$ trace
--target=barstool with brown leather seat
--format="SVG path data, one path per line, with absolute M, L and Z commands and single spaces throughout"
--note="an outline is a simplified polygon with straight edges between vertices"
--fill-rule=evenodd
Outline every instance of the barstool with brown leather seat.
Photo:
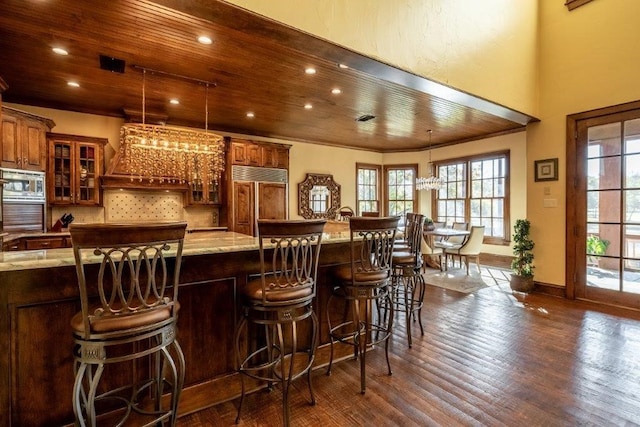
M 354 356 L 360 359 L 360 371 L 361 393 L 365 394 L 366 382 L 365 356 L 367 349 L 384 342 L 388 373 L 392 375 L 388 351 L 393 322 L 393 307 L 391 289 L 393 245 L 400 217 L 385 217 L 379 218 L 351 217 L 350 222 L 350 264 L 335 268 L 334 273 L 336 283 L 327 303 L 327 317 L 330 331 L 331 353 L 327 374 L 330 375 L 334 356 L 334 343 L 337 341 L 354 346 Z M 332 301 L 341 300 L 345 303 L 344 315 L 338 322 L 332 322 Z M 389 310 L 385 315 L 381 315 L 381 307 Z
M 183 354 L 176 338 L 176 325 L 179 308 L 178 299 L 178 283 L 186 222 L 137 225 L 89 224 L 72 224 L 70 229 L 80 294 L 81 310 L 71 320 L 74 341 L 75 379 L 72 402 L 77 424 L 95 426 L 97 420 L 96 401 L 114 401 L 107 409 L 120 418 L 119 422 L 108 421 L 110 425 L 122 425 L 134 411 L 136 425 L 150 425 L 167 422 L 171 426 L 175 425 L 178 402 L 184 380 L 185 363 Z M 118 364 L 117 371 L 108 369 L 109 374 L 118 373 L 118 378 L 100 382 L 106 366 Z M 163 408 L 161 399 L 167 385 L 171 394 L 169 407 Z M 114 388 L 106 391 L 106 384 L 119 384 Z
M 236 354 L 242 387 L 236 422 L 239 422 L 245 392 L 244 375 L 272 384 L 276 382 L 281 383 L 283 396 L 283 425 L 289 425 L 289 413 L 288 396 L 291 382 L 303 375 L 307 375 L 311 404 L 316 404 L 310 376 L 318 339 L 318 320 L 311 304 L 316 294 L 317 269 L 325 220 L 258 220 L 258 234 L 261 272 L 259 277 L 248 282 L 241 290 L 244 309 L 243 317 L 236 330 Z M 307 343 L 299 344 L 300 333 L 305 327 L 297 324 L 309 318 L 311 325 Z M 248 345 L 242 338 L 251 333 L 251 324 L 264 328 L 265 336 L 248 339 Z
M 403 309 L 405 314 L 407 339 L 409 347 L 412 348 L 412 335 L 411 320 L 418 320 L 420 328 L 421 334 L 424 335 L 424 331 L 421 318 L 421 313 L 425 291 L 425 284 L 424 279 L 421 273 L 423 260 L 422 249 L 424 222 L 425 215 L 419 214 L 413 214 L 414 219 L 413 224 L 410 230 L 410 234 L 406 236 L 407 248 L 402 251 L 394 251 L 393 258 L 394 278 L 394 288 L 395 292 L 394 299 L 396 306 Z

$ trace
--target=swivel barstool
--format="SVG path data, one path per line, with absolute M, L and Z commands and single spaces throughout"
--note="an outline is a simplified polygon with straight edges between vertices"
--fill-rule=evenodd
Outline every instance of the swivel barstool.
M 70 320 L 74 339 L 75 377 L 72 402 L 77 426 L 95 426 L 97 419 L 96 403 L 100 401 L 112 401 L 107 409 L 122 417 L 109 425 L 123 425 L 126 419 L 135 412 L 137 425 L 175 424 L 178 403 L 184 380 L 185 363 L 183 354 L 177 340 L 178 283 L 186 222 L 137 225 L 92 224 L 72 224 L 70 229 L 79 287 L 81 310 Z M 109 374 L 117 373 L 118 378 L 100 382 L 106 366 L 117 364 L 117 368 L 106 369 Z M 167 408 L 162 407 L 162 398 L 167 386 L 171 396 Z M 107 391 L 107 385 L 119 384 Z
M 311 381 L 311 371 L 318 339 L 318 321 L 312 305 L 316 292 L 317 270 L 325 219 L 317 220 L 258 220 L 258 233 L 260 260 L 260 276 L 247 282 L 240 290 L 243 301 L 243 316 L 236 330 L 235 349 L 242 387 L 236 422 L 239 422 L 242 406 L 245 396 L 245 375 L 266 382 L 269 386 L 279 382 L 282 386 L 284 426 L 289 426 L 289 411 L 288 398 L 291 382 L 302 375 L 306 375 L 312 404 L 316 404 Z M 307 320 L 311 321 L 306 343 L 300 343 L 301 331 L 308 329 L 298 323 Z M 249 337 L 251 332 L 264 331 L 262 336 Z
M 360 359 L 360 390 L 363 395 L 366 390 L 366 351 L 379 343 L 384 343 L 388 374 L 392 374 L 388 351 L 393 322 L 393 307 L 391 290 L 393 245 L 400 217 L 371 218 L 367 217 L 351 217 L 350 222 L 350 263 L 336 268 L 333 272 L 335 283 L 327 304 L 327 316 L 330 334 L 331 352 L 327 375 L 330 375 L 333 361 L 335 342 L 340 342 L 354 346 L 354 356 Z M 340 300 L 345 305 L 342 318 L 336 321 L 332 320 L 332 306 Z M 391 311 L 383 315 L 380 307 L 384 307 Z
M 402 251 L 394 251 L 393 258 L 393 264 L 394 300 L 396 307 L 404 311 L 406 323 L 406 332 L 408 340 L 408 346 L 412 348 L 412 332 L 411 323 L 417 319 L 420 327 L 421 334 L 424 335 L 424 331 L 421 318 L 421 313 L 425 291 L 425 284 L 424 279 L 421 273 L 423 260 L 422 250 L 424 222 L 425 216 L 421 214 L 413 214 L 414 221 L 409 234 L 406 236 L 407 248 Z

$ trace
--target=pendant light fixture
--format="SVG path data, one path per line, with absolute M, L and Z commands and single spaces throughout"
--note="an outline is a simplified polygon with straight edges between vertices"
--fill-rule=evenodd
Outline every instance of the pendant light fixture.
M 431 159 L 431 144 L 432 130 L 430 129 L 428 130 L 429 140 L 428 146 L 429 158 L 428 164 L 429 178 L 420 177 L 416 179 L 416 188 L 419 190 L 438 190 L 442 189 L 444 185 L 444 181 L 442 178 L 434 176 L 433 171 L 433 167 Z

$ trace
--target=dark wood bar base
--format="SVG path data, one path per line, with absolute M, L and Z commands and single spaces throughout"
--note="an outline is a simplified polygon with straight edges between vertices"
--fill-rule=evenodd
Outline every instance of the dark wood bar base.
M 80 308 L 75 266 L 65 265 L 60 267 L 6 271 L 0 271 L 0 409 L 0 426 L 35 426 L 68 425 L 74 423 L 71 399 L 74 376 L 70 319 Z M 178 323 L 178 338 L 186 359 L 185 385 L 179 407 L 181 416 L 239 397 L 241 381 L 236 377 L 233 347 L 234 330 L 240 314 L 239 288 L 247 282 L 247 278 L 259 271 L 259 258 L 257 249 L 221 252 L 183 257 L 179 297 L 181 308 Z M 326 304 L 330 289 L 329 271 L 334 266 L 348 261 L 348 242 L 323 243 L 318 274 L 318 293 L 314 306 L 320 322 L 320 346 L 314 367 L 325 365 L 329 358 Z M 131 374 L 125 369 L 105 376 L 112 384 Z M 348 357 L 351 349 L 345 347 L 339 356 Z M 254 384 L 253 390 L 259 389 L 262 385 Z

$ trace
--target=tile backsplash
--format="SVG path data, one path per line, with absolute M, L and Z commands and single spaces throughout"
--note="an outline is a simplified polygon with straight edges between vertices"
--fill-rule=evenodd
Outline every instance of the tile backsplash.
M 105 223 L 130 222 L 165 221 L 178 221 L 183 220 L 183 197 L 182 193 L 172 192 L 147 192 L 116 190 L 116 191 L 104 191 Z
M 77 223 L 120 223 L 125 222 L 129 223 L 159 221 L 188 221 L 188 228 L 219 226 L 219 211 L 217 207 L 205 206 L 184 208 L 184 193 L 176 192 L 139 191 L 125 190 L 105 190 L 103 194 L 103 201 L 104 207 L 85 207 L 73 206 L 52 208 L 51 213 L 50 224 L 53 225 L 64 213 L 71 213 Z

